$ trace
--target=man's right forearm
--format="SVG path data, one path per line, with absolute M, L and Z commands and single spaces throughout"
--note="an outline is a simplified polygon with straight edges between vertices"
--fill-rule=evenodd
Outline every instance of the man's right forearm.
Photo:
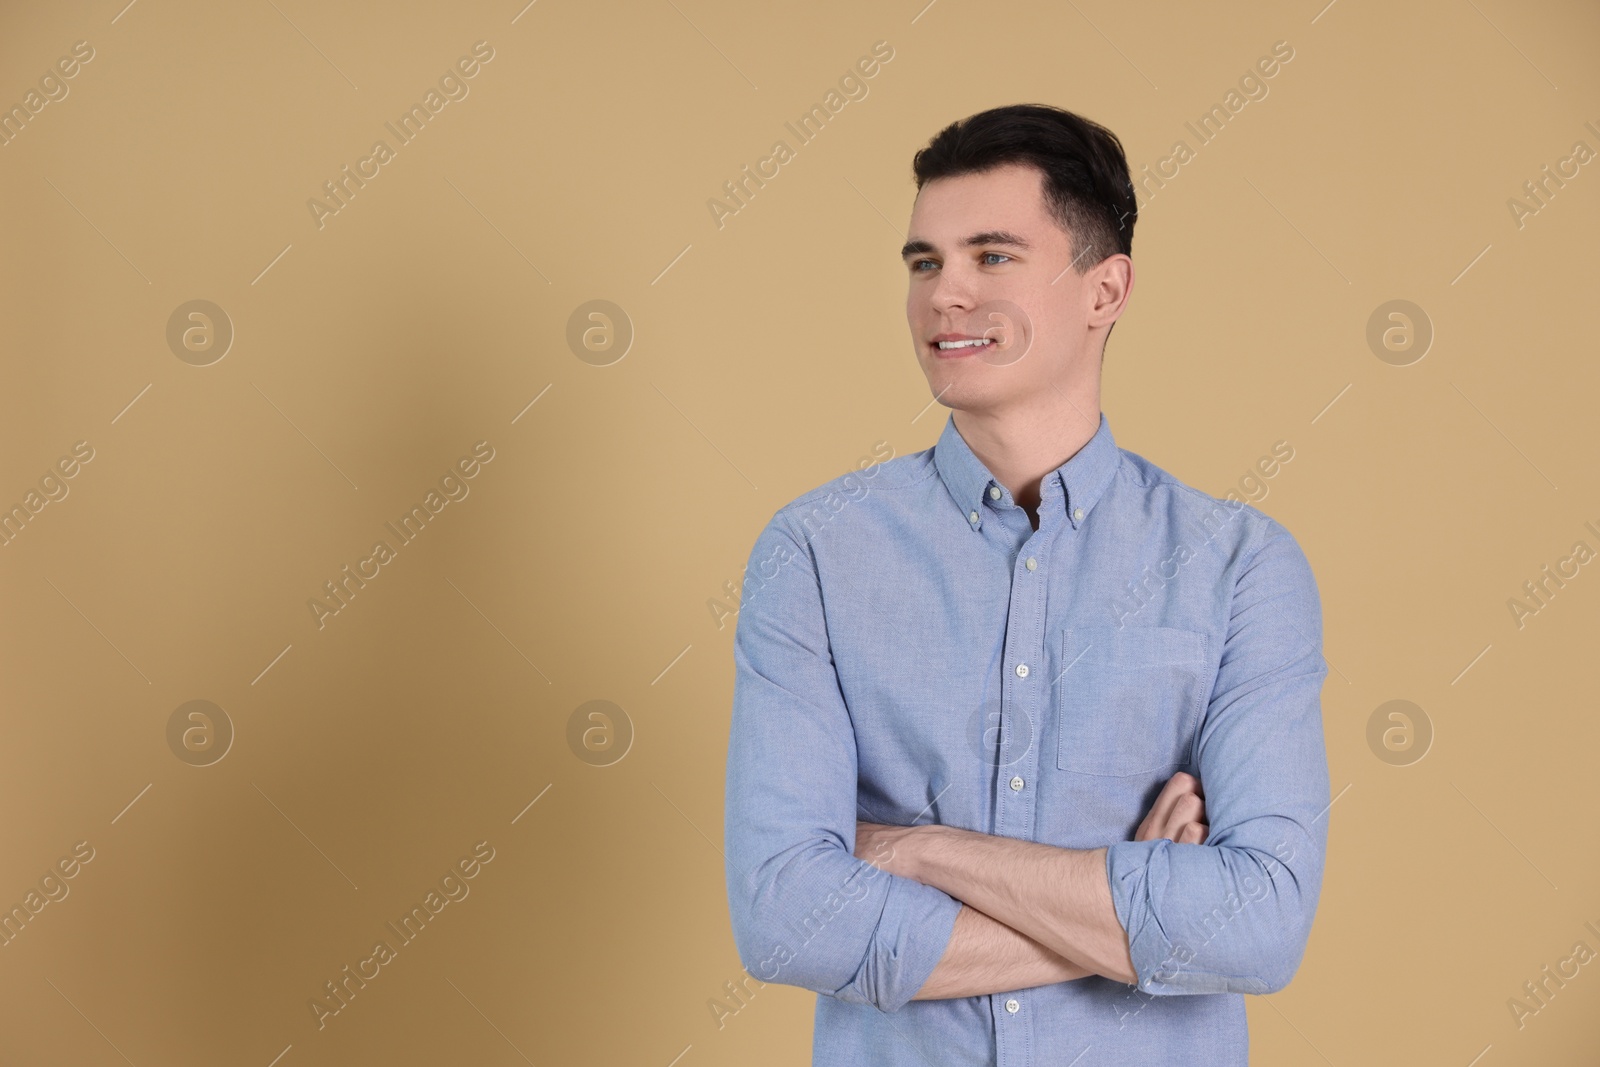
M 943 956 L 913 1000 L 947 999 L 1005 992 L 1077 979 L 1095 973 L 1058 954 L 1034 940 L 964 903 L 956 918 L 953 931 Z

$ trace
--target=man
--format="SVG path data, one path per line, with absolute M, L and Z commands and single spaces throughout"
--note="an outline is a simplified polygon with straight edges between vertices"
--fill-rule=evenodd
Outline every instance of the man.
M 913 160 L 918 192 L 903 253 L 909 276 L 907 318 L 920 367 L 950 416 L 935 446 L 832 481 L 780 508 L 756 539 L 735 635 L 736 674 L 726 787 L 727 880 L 735 942 L 751 976 L 817 991 L 813 1063 L 850 1065 L 1247 1064 L 1245 994 L 1281 990 L 1299 967 L 1320 891 L 1330 790 L 1321 721 L 1321 606 L 1309 564 L 1288 530 L 1252 506 L 1211 498 L 1115 443 L 1098 401 L 1103 344 L 1132 293 L 1131 235 L 1137 207 L 1120 142 L 1107 130 L 1067 111 L 1028 104 L 986 111 L 942 130 Z

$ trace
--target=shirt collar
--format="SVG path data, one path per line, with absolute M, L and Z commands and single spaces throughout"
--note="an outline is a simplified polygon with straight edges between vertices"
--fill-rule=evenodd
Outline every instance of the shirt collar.
M 1106 416 L 1102 411 L 1097 431 L 1072 457 L 1044 477 L 1041 487 L 1041 508 L 1061 508 L 1074 529 L 1081 525 L 1108 484 L 1120 463 L 1120 450 L 1115 442 Z M 998 482 L 956 429 L 952 411 L 933 450 L 934 463 L 951 496 L 959 506 L 963 517 L 974 530 L 980 528 L 985 508 L 1012 503 L 1010 491 Z M 1000 490 L 997 498 L 990 489 Z

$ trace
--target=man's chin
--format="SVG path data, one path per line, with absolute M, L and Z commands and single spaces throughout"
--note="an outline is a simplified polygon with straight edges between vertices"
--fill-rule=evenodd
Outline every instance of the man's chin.
M 967 374 L 936 373 L 928 374 L 930 396 L 940 404 L 950 409 L 971 411 L 987 409 L 1002 398 L 993 395 L 993 390 L 985 388 L 983 383 L 971 380 Z

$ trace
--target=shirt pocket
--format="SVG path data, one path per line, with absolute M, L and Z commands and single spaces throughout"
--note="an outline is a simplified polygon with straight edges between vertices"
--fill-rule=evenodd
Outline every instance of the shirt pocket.
M 1067 772 L 1104 777 L 1141 775 L 1187 763 L 1196 724 L 1205 696 L 1207 636 L 1200 632 L 1170 627 L 1102 627 L 1069 628 L 1062 633 L 1062 673 L 1058 678 L 1053 699 L 1058 721 L 1058 768 Z

